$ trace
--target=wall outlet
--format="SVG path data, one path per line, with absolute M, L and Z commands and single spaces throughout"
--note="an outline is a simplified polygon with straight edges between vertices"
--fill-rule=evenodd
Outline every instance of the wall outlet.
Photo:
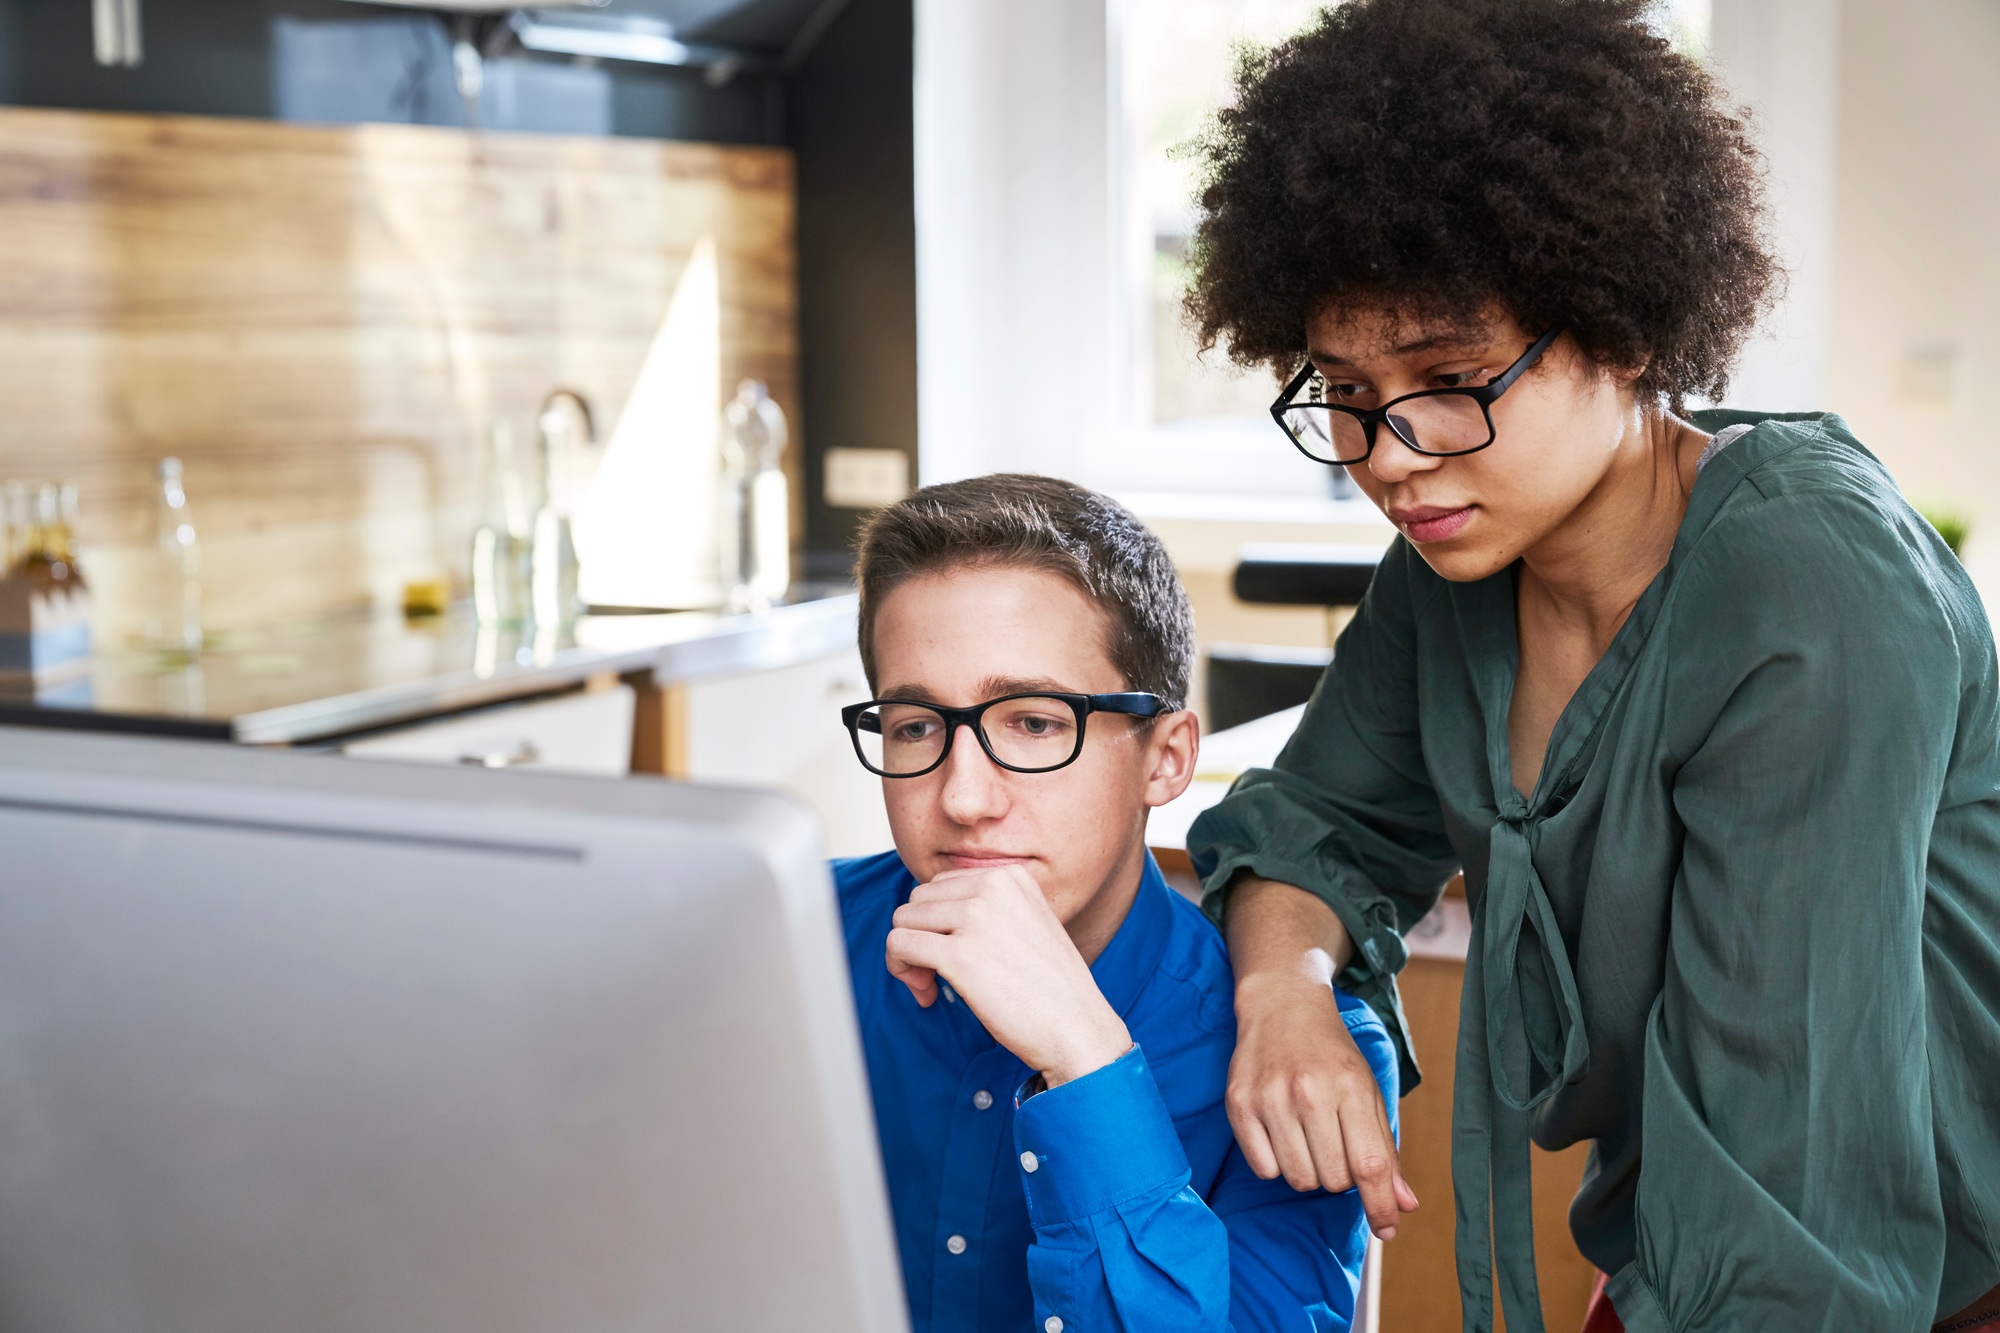
M 901 450 L 873 448 L 830 448 L 824 454 L 823 494 L 826 505 L 838 508 L 871 509 L 894 503 L 909 493 L 909 459 Z

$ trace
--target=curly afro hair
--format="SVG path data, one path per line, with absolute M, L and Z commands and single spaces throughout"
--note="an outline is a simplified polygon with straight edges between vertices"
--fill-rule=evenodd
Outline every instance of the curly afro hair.
M 1385 308 L 1402 317 L 1472 324 L 1497 307 L 1531 332 L 1562 324 L 1591 361 L 1608 368 L 1639 369 L 1638 393 L 1679 409 L 1687 395 L 1722 396 L 1734 357 L 1783 279 L 1765 240 L 1761 160 L 1743 119 L 1725 106 L 1715 79 L 1646 25 L 1647 0 L 1355 0 L 1322 12 L 1306 32 L 1239 60 L 1236 104 L 1222 110 L 1194 148 L 1204 171 L 1187 314 L 1207 348 L 1223 343 L 1234 361 L 1288 375 L 1304 356 L 1307 325 L 1327 310 Z

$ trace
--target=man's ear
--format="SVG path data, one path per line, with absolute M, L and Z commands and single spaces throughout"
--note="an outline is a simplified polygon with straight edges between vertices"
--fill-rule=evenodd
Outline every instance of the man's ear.
M 1193 778 L 1199 750 L 1199 722 L 1192 709 L 1185 709 L 1153 718 L 1147 748 L 1148 773 L 1144 800 L 1147 807 L 1157 807 L 1172 801 L 1184 792 Z

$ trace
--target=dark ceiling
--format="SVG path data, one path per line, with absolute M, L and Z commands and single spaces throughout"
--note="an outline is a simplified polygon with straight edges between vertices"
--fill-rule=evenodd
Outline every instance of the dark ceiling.
M 802 34 L 824 29 L 846 0 L 606 0 L 602 3 L 578 3 L 546 5 L 552 13 L 567 9 L 608 17 L 627 16 L 665 20 L 679 40 L 777 53 L 786 49 Z M 513 8 L 534 9 L 534 5 L 512 6 L 505 0 L 438 0 L 434 7 L 441 11 L 474 10 L 491 13 Z M 429 9 L 425 0 L 355 0 L 359 3 Z
M 606 14 L 643 14 L 660 18 L 672 24 L 678 37 L 725 45 L 782 50 L 813 20 L 817 12 L 830 5 L 837 10 L 840 0 L 613 0 L 599 11 Z

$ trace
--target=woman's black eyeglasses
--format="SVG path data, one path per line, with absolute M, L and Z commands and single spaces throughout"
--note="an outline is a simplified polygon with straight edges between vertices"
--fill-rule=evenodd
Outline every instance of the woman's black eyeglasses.
M 1563 331 L 1559 325 L 1545 333 L 1502 373 L 1483 385 L 1426 390 L 1404 395 L 1378 407 L 1364 408 L 1325 401 L 1326 381 L 1308 360 L 1270 408 L 1271 414 L 1299 450 L 1317 462 L 1342 465 L 1361 462 L 1372 453 L 1379 425 L 1386 423 L 1403 444 L 1419 454 L 1442 457 L 1472 453 L 1491 445 L 1496 435 L 1489 407 L 1545 353 Z
M 1072 763 L 1082 751 L 1086 717 L 1095 711 L 1149 719 L 1175 710 L 1157 695 L 1139 692 L 1090 695 L 1040 692 L 1007 695 L 965 709 L 897 700 L 875 700 L 843 707 L 840 715 L 851 736 L 857 756 L 867 769 L 886 778 L 920 777 L 943 764 L 959 727 L 970 726 L 986 754 L 999 767 L 1021 773 L 1047 773 Z

